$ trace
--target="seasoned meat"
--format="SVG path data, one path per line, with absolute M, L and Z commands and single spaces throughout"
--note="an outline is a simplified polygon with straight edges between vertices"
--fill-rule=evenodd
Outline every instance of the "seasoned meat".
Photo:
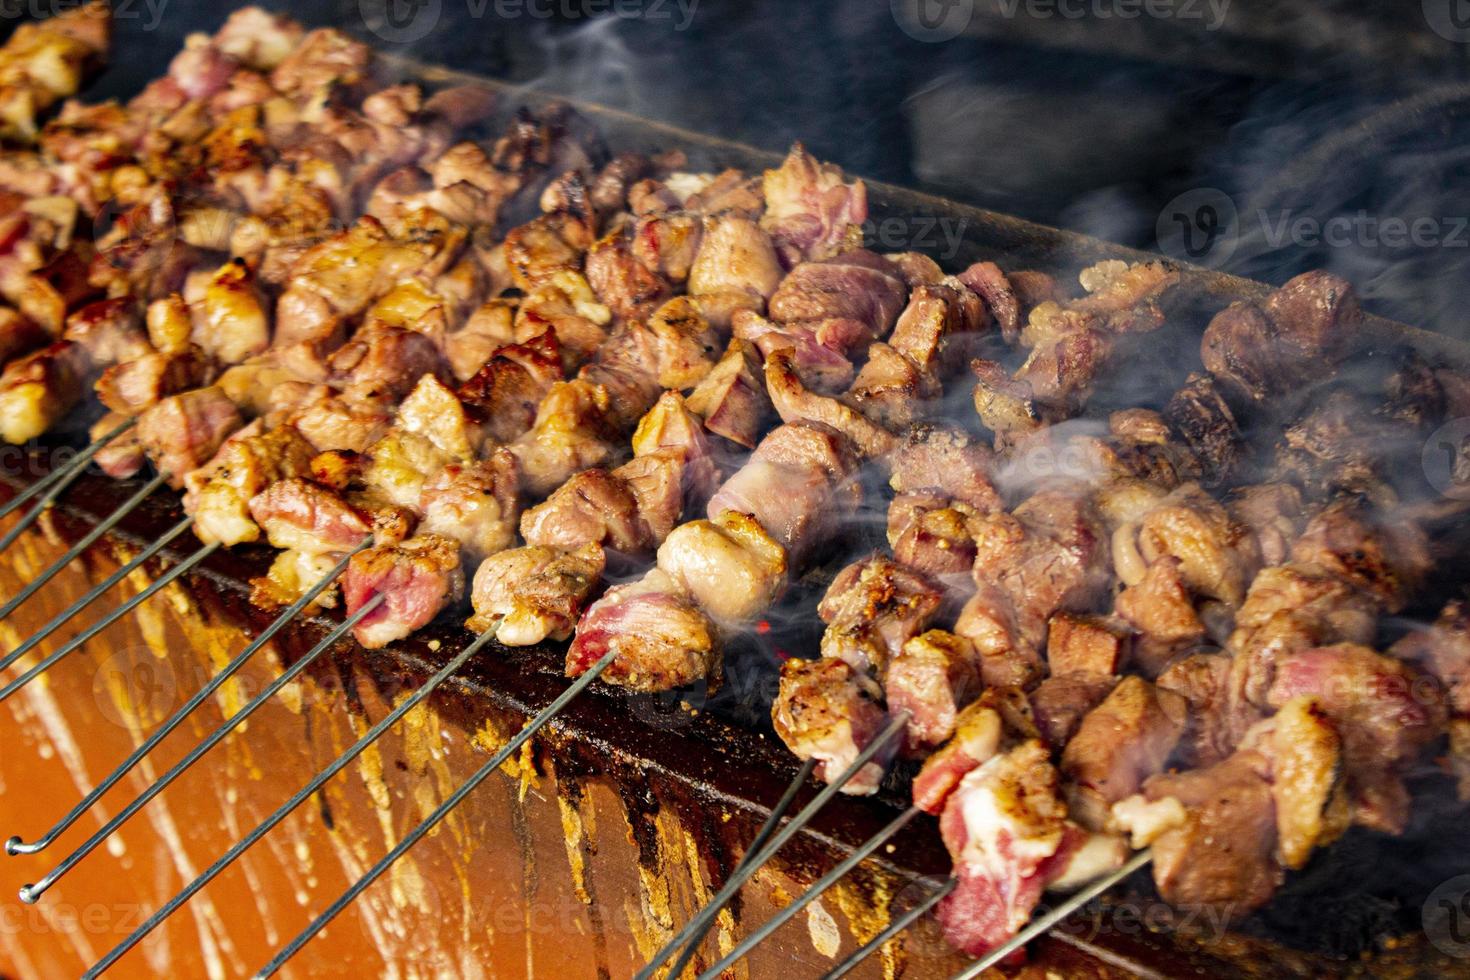
M 1021 324 L 1021 300 L 1011 279 L 996 265 L 990 262 L 977 262 L 956 277 L 969 288 L 983 298 L 992 317 L 1000 329 L 1006 342 L 1013 344 L 1019 339 Z
M 1288 700 L 1274 716 L 1251 729 L 1243 743 L 1244 748 L 1257 750 L 1269 761 L 1277 825 L 1277 858 L 1283 867 L 1296 871 L 1304 867 L 1315 848 L 1328 845 L 1348 828 L 1350 817 L 1342 739 L 1335 725 L 1315 696 L 1307 695 Z
M 147 462 L 147 458 L 138 439 L 135 428 L 115 438 L 96 453 L 94 460 L 98 467 L 108 476 L 119 480 L 128 479 L 140 472 Z M 126 421 L 126 417 L 109 412 L 91 427 L 88 434 L 89 440 L 96 441 L 114 430 Z
M 267 610 L 291 605 L 298 601 L 338 565 L 340 559 L 333 555 L 285 550 L 278 553 L 265 575 L 251 580 L 252 589 L 250 599 L 252 604 Z M 334 609 L 338 604 L 339 584 L 334 584 L 317 595 L 308 609 Z
M 43 434 L 59 421 L 85 396 L 87 380 L 92 368 L 89 356 L 81 345 L 68 341 L 60 341 L 33 353 L 7 363 L 0 377 L 0 437 L 11 444 L 22 444 Z
M 593 542 L 624 555 L 649 554 L 667 537 L 682 512 L 683 488 L 683 455 L 666 451 L 640 457 L 612 471 L 594 468 L 575 474 L 543 503 L 526 511 L 521 520 L 521 532 L 528 544 L 571 551 Z
M 486 459 L 467 464 L 452 463 L 426 481 L 421 492 L 418 509 L 422 516 L 419 531 L 426 534 L 436 534 L 458 541 L 469 561 L 477 562 L 514 544 L 516 521 L 519 514 L 518 489 L 518 468 L 515 458 L 508 450 L 498 449 Z
M 1049 620 L 1046 658 L 1051 674 L 1057 676 L 1072 674 L 1111 675 L 1119 673 L 1128 657 L 1131 639 L 1128 627 L 1114 619 L 1093 615 L 1059 612 Z
M 1147 675 L 1156 676 L 1178 654 L 1187 651 L 1205 638 L 1206 632 L 1184 583 L 1179 559 L 1169 555 L 1151 565 L 1139 583 L 1125 588 L 1116 599 L 1115 610 L 1137 633 L 1133 650 L 1133 660 Z
M 382 595 L 386 600 L 360 621 L 353 631 L 354 638 L 365 647 L 375 650 L 407 636 L 429 623 L 448 605 L 458 602 L 463 593 L 464 581 L 458 542 L 440 535 L 426 534 L 395 545 L 373 547 L 354 556 L 344 576 L 342 586 L 348 616 L 355 614 L 374 596 Z
M 1107 697 L 1120 680 L 1116 676 L 1075 672 L 1048 677 L 1041 681 L 1029 694 L 1031 714 L 1042 741 L 1055 751 L 1065 747 L 1081 725 L 1085 717 Z
M 604 387 L 577 380 L 555 383 L 542 400 L 532 427 L 512 445 L 512 449 L 520 459 L 524 486 L 531 493 L 538 496 L 551 492 L 575 472 L 605 463 L 612 454 L 608 422 L 609 396 Z
M 1282 564 L 1289 556 L 1291 545 L 1301 530 L 1304 519 L 1301 493 L 1295 486 L 1283 483 L 1267 483 L 1240 487 L 1235 490 L 1227 505 L 1233 518 L 1251 529 L 1256 538 L 1263 564 L 1268 566 Z
M 206 466 L 185 476 L 185 485 L 189 492 L 185 500 L 186 510 L 195 517 L 194 533 L 205 543 L 217 542 L 229 546 L 260 540 L 260 529 L 251 515 L 250 506 L 253 498 L 275 482 L 307 474 L 315 449 L 290 426 L 283 426 L 268 432 L 260 432 L 260 423 L 255 422 L 233 435 Z
M 1345 500 L 1332 503 L 1311 519 L 1290 550 L 1293 561 L 1312 565 L 1342 578 L 1372 596 L 1389 612 L 1400 611 L 1431 569 L 1428 540 L 1418 523 L 1374 515 L 1358 501 Z
M 830 784 L 848 768 L 886 725 L 888 717 L 880 705 L 878 685 L 842 661 L 824 658 L 814 661 L 791 658 L 782 665 L 780 687 L 772 708 L 772 720 L 778 736 L 798 758 L 819 760 L 815 775 Z M 897 743 L 896 739 L 869 761 L 841 789 L 849 795 L 868 795 L 876 792 Z
M 630 443 L 636 457 L 671 454 L 679 460 L 679 474 L 683 487 L 683 500 L 691 507 L 701 507 L 717 488 L 720 477 L 713 450 L 700 418 L 677 392 L 666 391 L 639 422 Z
M 975 701 L 959 712 L 954 721 L 952 736 L 926 759 L 920 772 L 914 779 L 912 793 L 915 806 L 936 816 L 942 812 L 946 801 L 965 775 L 990 759 L 1000 748 L 1005 731 L 1002 715 L 993 704 L 983 701 Z
M 1185 728 L 1187 703 L 1183 697 L 1135 676 L 1124 677 L 1098 706 L 1088 713 L 1062 753 L 1061 769 L 1068 782 L 1068 798 L 1072 816 L 1084 825 L 1098 832 L 1106 828 L 1111 806 L 1138 791 L 1146 778 L 1161 771 Z
M 1231 690 L 1232 660 L 1227 656 L 1215 653 L 1195 653 L 1175 661 L 1157 676 L 1157 687 L 1180 694 L 1188 702 L 1187 729 L 1177 749 L 1178 758 L 1189 766 L 1211 765 L 1228 757 L 1242 733 L 1261 715 L 1260 711 L 1234 697 Z
M 137 415 L 167 396 L 206 385 L 213 372 L 196 349 L 173 353 L 151 353 L 113 366 L 104 371 L 96 384 L 97 398 L 112 411 L 124 415 Z
M 271 340 L 271 328 L 264 298 L 255 281 L 254 275 L 245 263 L 237 259 L 222 266 L 209 278 L 199 302 L 192 305 L 190 311 L 193 321 L 191 339 L 219 364 L 236 365 L 266 350 Z
M 779 169 L 765 171 L 763 187 L 767 209 L 760 226 L 770 233 L 777 247 L 791 265 L 801 259 L 822 259 L 862 245 L 862 226 L 867 218 L 866 190 L 862 182 L 845 183 L 839 167 L 817 161 L 797 142 Z
M 1444 707 L 1436 685 L 1423 683 L 1405 664 L 1355 644 L 1339 644 L 1292 653 L 1277 664 L 1275 678 L 1268 695 L 1269 704 L 1277 708 L 1302 695 L 1315 695 L 1324 714 L 1334 722 L 1341 735 L 1354 822 L 1387 833 L 1401 833 L 1407 820 L 1408 797 L 1397 768 L 1413 760 L 1436 736 L 1444 724 Z
M 1172 428 L 1179 433 L 1190 450 L 1203 467 L 1209 486 L 1217 486 L 1230 480 L 1244 463 L 1247 449 L 1234 415 L 1211 375 L 1192 373 L 1166 404 L 1163 414 Z
M 1256 751 L 1242 751 L 1211 767 L 1150 777 L 1143 790 L 1149 801 L 1173 800 L 1184 809 L 1176 812 L 1182 822 L 1158 835 L 1152 842 L 1154 880 L 1164 900 L 1178 907 L 1208 907 L 1230 917 L 1242 916 L 1266 903 L 1283 880 L 1281 868 L 1276 858 L 1276 816 L 1267 760 Z
M 648 316 L 657 305 L 672 294 L 672 284 L 655 270 L 644 266 L 635 253 L 630 231 L 626 226 L 616 229 L 592 245 L 586 257 L 586 276 L 600 301 L 621 318 L 638 319 Z
M 935 426 L 921 425 L 908 430 L 890 459 L 890 485 L 895 492 L 901 494 L 913 491 L 932 491 L 937 495 L 964 503 L 978 511 L 989 513 L 1001 509 L 1002 503 L 990 477 L 994 461 L 993 454 L 987 446 L 958 429 Z
M 139 418 L 138 437 L 154 466 L 161 472 L 169 475 L 171 485 L 177 489 L 183 486 L 186 475 L 214 456 L 226 438 L 244 424 L 233 403 L 219 387 L 205 387 L 167 397 L 146 410 Z
M 839 432 L 818 423 L 797 422 L 778 427 L 765 437 L 745 465 L 729 478 L 708 502 L 707 514 L 714 520 L 727 511 L 750 515 L 797 563 L 815 539 L 820 540 L 831 523 L 856 505 L 860 489 L 852 479 L 857 468 L 851 446 Z
M 657 567 L 684 594 L 691 596 L 701 609 L 718 623 L 732 625 L 747 622 L 769 607 L 786 587 L 788 566 L 787 552 L 748 514 L 726 510 L 713 520 L 694 520 L 675 528 L 658 548 Z
M 883 672 L 883 684 L 889 711 L 895 715 L 908 711 L 911 716 L 906 732 L 905 747 L 911 752 L 927 751 L 944 743 L 954 734 L 956 715 L 980 692 L 980 679 L 976 655 L 967 640 L 941 630 L 930 630 L 908 640 Z
M 698 384 L 687 399 L 689 410 L 703 417 L 705 426 L 711 432 L 746 448 L 754 448 L 758 439 L 773 411 L 754 348 L 743 340 L 733 339 L 725 353 Z
M 617 655 L 602 676 L 607 682 L 636 690 L 661 691 L 683 687 L 705 679 L 717 680 L 720 668 L 718 632 L 712 622 L 671 577 L 656 568 L 638 581 L 612 588 L 584 613 L 567 654 L 566 675 L 579 676 L 611 651 Z
M 502 551 L 485 559 L 475 573 L 471 596 L 475 614 L 466 625 L 476 633 L 495 628 L 497 641 L 509 646 L 535 645 L 549 638 L 559 640 L 569 636 L 593 587 L 600 581 L 606 558 L 599 546 L 590 545 L 573 552 L 533 546 Z
M 688 276 L 689 296 L 713 298 L 731 304 L 731 308 L 759 309 L 782 282 L 782 268 L 770 238 L 754 221 L 736 214 L 727 214 L 707 219 L 697 254 Z
M 1314 271 L 1297 276 L 1268 296 L 1262 304 L 1236 303 L 1215 317 L 1202 338 L 1201 353 L 1206 369 L 1233 388 L 1240 396 L 1258 402 L 1290 392 L 1298 385 L 1330 376 L 1355 343 L 1363 313 L 1350 283 L 1328 272 Z
M 892 433 L 840 399 L 818 394 L 807 389 L 796 371 L 791 350 L 787 349 L 774 352 L 766 358 L 764 375 L 767 391 L 778 414 L 787 423 L 802 421 L 824 424 L 844 434 L 865 457 L 882 457 L 894 449 L 899 441 Z
M 513 441 L 533 426 L 540 403 L 555 383 L 562 379 L 562 365 L 559 346 L 554 329 L 525 343 L 500 346 L 456 392 L 461 400 L 479 410 L 486 420 L 486 433 L 489 438 L 502 443 Z
M 909 492 L 897 495 L 890 504 L 888 512 L 887 537 L 894 556 L 902 564 L 943 581 L 966 578 L 976 556 L 971 524 L 979 515 L 969 505 L 928 493 Z
M 354 550 L 366 540 L 371 529 L 363 514 L 329 489 L 305 479 L 287 478 L 272 483 L 249 501 L 250 516 L 260 527 L 273 547 L 291 550 L 307 555 L 335 554 Z
M 837 319 L 854 320 L 866 325 L 874 339 L 890 333 L 906 303 L 908 290 L 897 269 L 883 258 L 867 250 L 852 250 L 827 259 L 802 263 L 791 270 L 770 298 L 769 310 L 771 318 L 783 324 Z
M 1029 741 L 993 757 L 966 775 L 950 796 L 940 819 L 941 833 L 955 865 L 959 886 L 939 904 L 936 914 L 951 945 L 977 957 L 1005 941 L 1025 924 L 1040 900 L 1048 875 L 1050 860 L 1059 853 L 1067 836 L 1066 808 L 1059 795 L 1059 777 L 1041 743 Z
M 821 655 L 846 661 L 857 670 L 882 674 L 908 641 L 924 631 L 938 613 L 945 597 L 942 589 L 927 578 L 887 558 L 874 555 L 853 563 L 839 572 L 819 604 L 817 612 L 827 626 L 821 642 Z

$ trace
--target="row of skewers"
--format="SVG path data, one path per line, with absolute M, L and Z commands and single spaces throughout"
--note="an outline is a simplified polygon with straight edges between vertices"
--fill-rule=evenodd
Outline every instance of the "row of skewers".
M 0 688 L 7 698 L 217 549 L 263 540 L 280 551 L 254 597 L 282 615 L 53 828 L 10 854 L 43 850 L 299 614 L 341 604 L 343 623 L 21 897 L 31 902 L 343 636 L 377 648 L 411 635 L 470 594 L 474 642 L 92 969 L 102 972 L 493 640 L 508 647 L 569 638 L 568 690 L 261 971 L 269 976 L 594 679 L 645 692 L 719 680 L 723 649 L 768 611 L 796 574 L 839 546 L 869 482 L 889 484 L 888 548 L 839 572 L 817 610 L 827 625 L 820 658 L 787 662 L 772 717 L 778 733 L 828 789 L 782 827 L 789 792 L 729 882 L 643 971 L 683 975 L 720 908 L 835 792 L 873 793 L 897 754 L 921 761 L 912 809 L 701 976 L 715 976 L 921 813 L 936 814 L 957 870 L 932 901 L 952 942 L 988 963 L 1012 952 L 1044 889 L 1103 888 L 1149 861 L 1166 900 L 1250 909 L 1350 824 L 1401 832 L 1409 804 L 1401 772 L 1443 738 L 1464 749 L 1457 689 L 1468 656 L 1459 606 L 1385 655 L 1371 649 L 1380 619 L 1415 600 L 1433 563 L 1426 526 L 1442 514 L 1405 502 L 1390 452 L 1470 405 L 1465 377 L 1404 356 L 1372 396 L 1347 388 L 1304 402 L 1297 395 L 1351 368 L 1360 314 L 1348 284 L 1318 273 L 1219 314 L 1203 338 L 1203 367 L 1156 410 L 1119 410 L 1102 427 L 1079 425 L 1093 390 L 1163 327 L 1179 274 L 1164 263 L 1104 263 L 1082 272 L 1080 298 L 1046 275 L 979 263 L 952 277 L 922 255 L 879 256 L 860 247 L 866 192 L 799 148 L 765 176 L 684 173 L 680 157 L 611 156 L 575 113 L 518 114 L 498 139 L 461 139 L 496 109 L 484 91 L 387 84 L 365 46 L 249 8 L 188 45 L 163 77 L 126 106 L 68 104 L 0 162 L 0 194 L 10 195 L 0 287 L 7 302 L 0 435 L 22 443 L 62 424 L 95 394 L 108 412 L 81 457 L 6 506 L 32 504 L 1 548 L 43 515 L 90 459 L 117 478 L 155 471 L 134 497 L 0 610 L 6 616 L 164 483 L 184 492 L 185 520 L 0 662 L 7 669 L 170 542 L 192 531 L 202 546 L 158 582 Z M 1262 481 L 1251 442 L 1262 420 L 1292 420 Z M 987 433 L 941 423 L 961 380 Z M 1047 480 L 1017 478 L 1062 455 L 1084 465 Z M 23 65 L 35 38 L 0 55 Z

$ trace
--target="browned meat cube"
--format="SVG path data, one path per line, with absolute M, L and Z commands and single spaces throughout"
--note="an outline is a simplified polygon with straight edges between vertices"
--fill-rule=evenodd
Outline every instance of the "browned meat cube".
M 844 434 L 864 457 L 883 457 L 897 446 L 897 437 L 881 425 L 873 421 L 844 401 L 809 390 L 796 371 L 793 353 L 789 348 L 772 352 L 767 358 L 764 369 L 766 388 L 778 415 L 787 423 L 803 421 L 826 425 Z
M 243 261 L 237 259 L 227 263 L 209 277 L 199 301 L 190 308 L 194 320 L 193 341 L 219 363 L 227 365 L 238 364 L 265 351 L 270 343 L 270 318 L 252 272 Z
M 1206 632 L 1182 579 L 1179 559 L 1169 556 L 1153 562 L 1139 583 L 1123 590 L 1115 600 L 1116 613 L 1137 631 L 1133 651 L 1134 664 L 1151 676 L 1157 676 L 1176 655 L 1187 650 L 1204 639 Z
M 1340 577 L 1377 599 L 1387 612 L 1399 612 L 1429 572 L 1433 564 L 1426 535 L 1417 522 L 1388 518 L 1372 513 L 1357 500 L 1341 500 L 1330 504 L 1313 518 L 1291 548 L 1292 561 L 1313 565 Z
M 1286 868 L 1300 871 L 1316 848 L 1330 844 L 1346 830 L 1351 820 L 1341 735 L 1317 698 L 1308 694 L 1288 701 L 1275 716 L 1251 729 L 1241 747 L 1260 751 L 1270 763 L 1277 827 L 1277 860 Z
M 802 263 L 793 268 L 770 298 L 770 317 L 780 323 L 844 319 L 856 320 L 866 325 L 873 339 L 889 334 L 908 300 L 908 288 L 896 266 L 871 251 L 857 249 L 826 259 Z
M 658 549 L 657 566 L 714 621 L 731 626 L 748 622 L 770 607 L 787 585 L 788 560 L 784 549 L 753 519 L 745 513 L 724 510 L 716 520 L 693 520 L 674 529 Z
M 139 358 L 153 352 L 144 323 L 142 312 L 130 296 L 113 299 L 95 301 L 82 307 L 67 317 L 63 338 L 78 344 L 85 348 L 95 366 L 101 367 Z
M 758 308 L 783 283 L 783 269 L 769 236 L 751 219 L 735 214 L 726 214 L 707 219 L 699 247 L 688 276 L 688 294 L 694 297 L 734 297 L 750 308 Z
M 219 387 L 205 387 L 166 397 L 141 414 L 137 430 L 140 441 L 155 467 L 170 477 L 170 484 L 176 488 L 182 487 L 186 476 L 214 456 L 226 439 L 245 424 L 234 404 Z
M 990 479 L 994 456 L 989 447 L 960 430 L 923 424 L 910 430 L 894 452 L 890 464 L 890 485 L 898 494 L 923 491 L 962 502 L 983 513 L 998 511 L 1003 505 Z
M 687 404 L 690 410 L 703 417 L 708 430 L 739 445 L 755 448 L 760 433 L 773 411 L 762 377 L 755 349 L 744 340 L 732 339 L 725 353 L 689 396 Z
M 341 553 L 354 550 L 366 540 L 372 529 L 361 513 L 327 488 L 303 479 L 289 478 L 274 482 L 250 501 L 250 514 L 274 547 L 293 550 L 308 555 Z
M 115 479 L 128 479 L 140 472 L 147 462 L 147 458 L 138 440 L 135 428 L 115 438 L 98 452 L 94 458 L 97 465 L 104 473 Z M 89 432 L 89 440 L 96 441 L 111 432 L 126 421 L 126 417 L 110 412 L 92 426 Z
M 1177 824 L 1152 840 L 1154 880 L 1162 897 L 1172 905 L 1210 908 L 1232 918 L 1244 915 L 1266 903 L 1281 883 L 1283 873 L 1276 859 L 1276 819 L 1267 760 L 1255 751 L 1242 751 L 1209 768 L 1152 776 L 1143 787 L 1149 801 L 1175 799 Z
M 1183 732 L 1186 721 L 1187 701 L 1176 693 L 1158 688 L 1141 678 L 1130 676 L 1120 681 L 1098 707 L 1089 712 L 1063 752 L 1061 766 L 1070 783 L 1068 795 L 1074 819 L 1093 830 L 1105 829 L 1111 805 L 1137 792 L 1146 778 L 1161 771 Z
M 1113 675 L 1081 673 L 1074 672 L 1045 678 L 1028 695 L 1033 720 L 1040 736 L 1047 746 L 1055 751 L 1062 749 L 1072 738 L 1087 715 L 1104 700 L 1117 684 L 1119 678 Z
M 627 227 L 620 227 L 593 244 L 586 257 L 586 276 L 601 302 L 612 310 L 617 316 L 628 319 L 640 319 L 648 316 L 658 304 L 672 295 L 672 285 L 656 271 L 642 264 L 632 248 L 633 243 Z
M 576 636 L 567 653 L 566 675 L 579 676 L 612 651 L 617 655 L 601 677 L 609 683 L 645 692 L 671 690 L 704 680 L 717 681 L 721 670 L 719 636 L 713 623 L 667 574 L 655 568 L 640 580 L 613 588 L 589 608 L 578 623 Z
M 463 402 L 476 408 L 485 416 L 487 435 L 498 442 L 511 442 L 528 431 L 535 421 L 539 405 L 554 383 L 562 379 L 561 354 L 554 329 L 525 343 L 498 347 L 470 379 L 460 386 L 457 393 Z
M 485 460 L 467 464 L 452 463 L 426 482 L 420 496 L 419 509 L 423 516 L 419 529 L 423 533 L 437 534 L 459 541 L 469 561 L 478 562 L 513 545 L 518 513 L 518 469 L 515 458 L 508 450 L 498 449 Z
M 837 255 L 862 245 L 862 226 L 868 216 L 866 190 L 862 181 L 844 182 L 842 170 L 833 164 L 818 162 L 799 142 L 794 144 L 780 168 L 765 171 L 763 182 L 766 210 L 760 225 L 771 234 L 778 249 L 791 262 L 804 258 L 819 259 Z
M 165 397 L 207 384 L 212 374 L 211 369 L 197 349 L 173 353 L 152 353 L 114 365 L 103 372 L 96 385 L 99 400 L 112 411 L 125 415 L 137 415 Z
M 942 581 L 963 583 L 974 563 L 975 546 L 970 524 L 979 514 L 967 504 L 926 492 L 906 492 L 895 497 L 888 509 L 887 537 L 894 556 L 902 564 Z
M 907 710 L 911 716 L 906 731 L 905 747 L 911 752 L 925 751 L 946 742 L 953 734 L 957 715 L 980 691 L 980 679 L 975 652 L 967 640 L 941 630 L 931 630 L 909 639 L 882 676 L 889 712 L 896 716 Z
M 1050 619 L 1048 634 L 1047 661 L 1053 676 L 1079 673 L 1105 676 L 1119 673 L 1126 659 L 1129 647 L 1130 633 L 1125 624 L 1104 617 L 1061 612 Z
M 744 466 L 727 480 L 710 500 L 706 512 L 714 521 L 727 511 L 750 515 L 787 552 L 791 563 L 798 565 L 807 547 L 856 503 L 861 490 L 851 478 L 857 466 L 850 444 L 837 431 L 815 422 L 781 425 L 767 435 Z
M 531 646 L 549 638 L 559 640 L 570 635 L 589 595 L 600 581 L 606 560 L 601 547 L 590 545 L 573 552 L 533 546 L 507 550 L 488 557 L 475 571 L 471 599 L 476 614 L 466 624 L 478 633 L 495 628 L 497 640 L 507 646 Z
M 398 545 L 371 548 L 354 556 L 344 576 L 342 586 L 348 615 L 356 614 L 373 596 L 382 595 L 386 601 L 360 621 L 353 631 L 354 636 L 365 648 L 376 649 L 407 636 L 429 623 L 447 606 L 459 601 L 463 593 L 464 581 L 458 542 L 439 535 L 428 534 L 409 539 Z
M 944 591 L 927 578 L 885 557 L 873 556 L 851 564 L 838 573 L 818 607 L 818 613 L 827 625 L 821 644 L 822 656 L 843 660 L 859 671 L 871 671 L 881 674 L 909 640 L 924 631 L 939 611 L 944 601 Z
M 315 451 L 292 427 L 284 426 L 263 434 L 258 421 L 240 430 L 225 443 L 208 465 L 188 475 L 185 484 L 189 491 L 185 501 L 186 510 L 195 517 L 195 535 L 207 543 L 216 542 L 229 546 L 259 540 L 261 530 L 251 516 L 250 507 L 252 499 L 275 482 L 306 474 Z
M 1394 657 L 1417 665 L 1439 679 L 1445 688 L 1448 707 L 1457 715 L 1470 715 L 1470 608 L 1464 601 L 1455 600 L 1446 605 L 1435 622 L 1426 628 L 1416 629 L 1398 641 L 1389 652 Z
M 1269 695 L 1270 705 L 1278 708 L 1301 695 L 1313 695 L 1341 734 L 1354 822 L 1387 833 L 1401 833 L 1407 823 L 1409 800 L 1398 768 L 1414 760 L 1436 737 L 1443 727 L 1446 712 L 1437 686 L 1425 682 L 1406 665 L 1360 645 L 1341 644 L 1293 653 L 1279 661 Z
M 1241 735 L 1262 716 L 1262 712 L 1248 703 L 1242 703 L 1231 695 L 1232 662 L 1230 657 L 1215 653 L 1195 653 L 1177 660 L 1159 675 L 1156 682 L 1160 688 L 1180 694 L 1189 703 L 1188 730 L 1176 750 L 1179 759 L 1188 766 L 1206 766 L 1221 761 L 1230 754 Z
M 65 416 L 85 395 L 88 376 L 92 368 L 90 358 L 82 345 L 62 340 L 34 353 L 8 363 L 0 375 L 0 438 L 14 444 L 21 444 L 42 435 Z
M 782 665 L 780 688 L 772 708 L 772 718 L 777 734 L 798 759 L 818 759 L 816 777 L 831 783 L 855 762 L 856 758 L 881 731 L 889 719 L 879 703 L 880 691 L 876 683 L 842 661 L 823 658 L 815 661 L 792 659 Z M 841 789 L 845 794 L 866 795 L 876 792 L 898 741 L 894 740 L 856 773 Z

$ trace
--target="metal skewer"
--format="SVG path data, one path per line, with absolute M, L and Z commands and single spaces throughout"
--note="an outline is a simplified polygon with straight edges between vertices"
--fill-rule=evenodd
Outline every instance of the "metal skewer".
M 0 670 L 5 670 L 89 605 L 115 586 L 181 535 L 193 526 L 193 518 L 185 518 L 101 583 L 60 613 L 12 652 L 0 658 Z
M 811 776 L 817 764 L 815 757 L 806 760 L 748 847 L 732 874 L 741 874 L 775 831 L 781 819 L 794 802 L 798 792 Z M 670 979 L 680 976 L 716 920 L 711 917 L 693 936 L 667 975 Z
M 727 955 L 699 976 L 699 980 L 711 980 L 738 961 L 769 935 L 817 898 L 875 851 L 923 811 L 911 806 L 809 888 L 801 895 L 740 943 Z M 670 973 L 671 980 L 679 974 Z
M 175 911 L 256 843 L 351 762 L 411 710 L 423 701 L 485 645 L 495 635 L 493 630 L 482 634 L 426 682 L 409 698 L 382 719 L 258 826 L 231 848 L 89 970 L 84 976 L 93 977 L 106 970 Z
M 382 859 L 370 869 L 254 976 L 259 980 L 272 976 L 296 953 L 443 819 L 486 779 L 518 751 L 524 743 L 549 722 L 614 662 L 617 652 L 609 651 L 595 664 L 526 726 L 423 821 L 412 830 Z M 89 980 L 97 975 L 95 970 L 83 975 Z
M 24 886 L 19 893 L 21 901 L 32 904 L 73 867 L 210 750 L 271 697 L 283 688 L 383 602 L 386 597 L 380 592 L 348 618 L 309 652 L 293 664 L 234 715 L 227 719 L 202 742 L 157 780 L 37 883 Z
M 911 715 L 906 711 L 893 718 L 874 740 L 859 753 L 852 764 L 827 786 L 795 817 L 790 821 L 746 864 L 743 870 L 734 874 L 705 908 L 653 957 L 651 961 L 637 975 L 636 980 L 648 980 L 657 968 L 677 950 L 690 941 L 695 934 L 708 926 L 746 881 L 809 822 L 860 770 L 907 726 Z
M 822 977 L 821 980 L 839 980 L 885 944 L 919 920 L 957 887 L 958 880 L 951 877 L 926 899 L 891 922 L 889 926 Z
M 79 474 L 101 449 L 132 428 L 137 424 L 137 418 L 133 416 L 80 451 L 77 456 L 61 468 L 48 474 L 11 500 L 0 506 L 0 518 L 7 516 L 32 499 L 64 480 L 68 484 Z M 64 485 L 55 492 L 63 490 Z
M 60 660 L 82 646 L 90 639 L 124 616 L 162 589 L 189 571 L 219 548 L 219 544 L 215 543 L 203 547 L 185 559 L 131 599 L 48 656 L 8 685 L 0 689 L 0 702 L 4 701 Z
M 158 474 L 111 515 L 91 530 L 60 558 L 40 574 L 0 608 L 0 622 L 6 618 L 88 548 L 120 522 L 149 496 L 166 482 L 167 478 L 164 474 Z
M 130 771 L 189 716 L 192 712 L 244 666 L 246 662 L 314 601 L 345 571 L 352 557 L 370 544 L 370 539 L 345 558 L 294 604 L 287 609 L 241 653 L 216 674 L 198 693 L 193 696 L 53 827 L 33 843 L 24 843 L 18 835 L 5 841 L 5 852 L 10 855 L 33 854 L 45 849 L 93 806 L 114 785 Z
M 955 976 L 951 980 L 974 980 L 986 970 L 998 964 L 1039 936 L 1049 931 L 1077 910 L 1147 865 L 1152 859 L 1151 849 L 1146 849 L 1139 852 L 1120 868 L 1079 889 L 1045 914 L 1035 919 L 1016 935 Z

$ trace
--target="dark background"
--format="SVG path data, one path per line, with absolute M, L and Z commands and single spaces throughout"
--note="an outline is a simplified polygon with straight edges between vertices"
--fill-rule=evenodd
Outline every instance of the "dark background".
M 1274 3 L 1250 0 L 1098 0 L 752 0 L 458 0 L 308 0 L 265 4 L 314 25 L 334 24 L 387 49 L 606 104 L 777 151 L 796 139 L 856 174 L 913 186 L 1143 248 L 1161 248 L 1168 253 L 1277 283 L 1310 266 L 1329 268 L 1351 278 L 1377 313 L 1470 339 L 1463 295 L 1470 284 L 1470 76 L 1470 0 Z M 125 96 L 164 68 L 189 31 L 214 29 L 236 4 L 173 0 L 117 0 L 116 61 L 92 94 Z M 5 28 L 66 0 L 0 0 Z

